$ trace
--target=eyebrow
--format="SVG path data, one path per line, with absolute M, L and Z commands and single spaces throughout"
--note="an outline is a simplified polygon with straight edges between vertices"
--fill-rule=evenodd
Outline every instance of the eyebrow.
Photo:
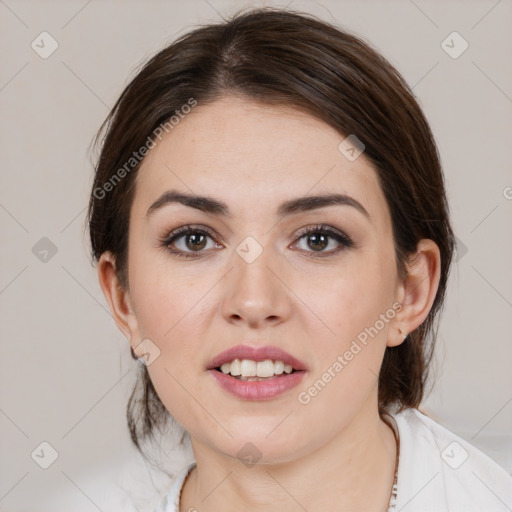
M 305 196 L 285 201 L 278 208 L 276 213 L 278 217 L 284 217 L 325 207 L 335 205 L 351 206 L 360 212 L 371 222 L 371 216 L 361 203 L 348 195 L 331 193 L 327 194 L 311 196 Z M 163 193 L 149 208 L 146 214 L 147 218 L 154 212 L 166 205 L 174 203 L 179 203 L 192 208 L 215 215 L 228 218 L 232 217 L 227 204 L 223 202 L 207 196 L 200 196 L 174 190 L 170 190 Z

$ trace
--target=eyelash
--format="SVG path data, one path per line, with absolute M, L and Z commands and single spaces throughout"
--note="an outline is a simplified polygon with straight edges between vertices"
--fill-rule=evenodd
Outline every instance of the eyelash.
M 171 249 L 171 245 L 177 240 L 188 234 L 194 234 L 207 235 L 216 242 L 214 232 L 207 228 L 197 228 L 190 225 L 186 225 L 175 230 L 160 240 L 161 246 L 166 248 L 173 254 L 181 258 L 199 258 L 204 251 L 190 252 L 185 252 L 181 250 Z M 308 235 L 317 234 L 326 235 L 333 239 L 344 247 L 349 248 L 354 247 L 354 242 L 350 237 L 343 233 L 333 229 L 325 225 L 318 225 L 302 229 L 297 235 L 298 239 L 297 242 Z M 337 253 L 343 249 L 339 248 L 334 250 L 317 252 L 313 251 L 305 251 L 309 253 L 313 253 L 315 258 L 322 258 Z

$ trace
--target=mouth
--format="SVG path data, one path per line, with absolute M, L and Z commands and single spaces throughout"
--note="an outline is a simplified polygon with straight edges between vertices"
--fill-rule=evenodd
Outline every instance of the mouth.
M 207 370 L 215 369 L 223 373 L 228 373 L 235 377 L 239 376 L 246 377 L 260 377 L 265 378 L 295 371 L 307 370 L 305 363 L 280 348 L 273 346 L 261 346 L 259 347 L 246 344 L 244 345 L 237 345 L 222 352 L 213 358 L 207 366 Z
M 281 360 L 276 360 L 268 359 L 261 361 L 256 361 L 248 359 L 234 359 L 233 361 L 224 363 L 220 366 L 213 368 L 215 370 L 225 375 L 228 375 L 237 380 L 244 381 L 262 381 L 271 380 L 284 377 L 300 370 L 293 368 L 291 364 L 286 364 Z
M 281 349 L 272 346 L 258 347 L 247 345 L 239 345 L 221 353 L 212 360 L 206 369 L 213 378 L 215 383 L 219 385 L 223 390 L 240 399 L 247 400 L 269 400 L 296 386 L 301 382 L 308 370 L 303 362 Z

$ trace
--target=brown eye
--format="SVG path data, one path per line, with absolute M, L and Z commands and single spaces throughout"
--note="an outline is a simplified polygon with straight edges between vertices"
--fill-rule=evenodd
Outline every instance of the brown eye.
M 308 246 L 316 251 L 321 251 L 328 246 L 328 242 L 329 236 L 317 233 L 315 234 L 307 235 L 308 241 Z
M 184 235 L 186 247 L 194 251 L 196 250 L 200 250 L 204 248 L 206 244 L 206 236 L 202 234 L 193 233 L 195 234 Z
M 349 248 L 354 246 L 353 241 L 345 234 L 327 226 L 320 225 L 304 229 L 299 235 L 299 240 L 296 245 L 300 245 L 300 242 L 304 239 L 306 239 L 306 247 L 302 247 L 306 252 L 313 253 L 318 253 L 319 256 L 326 256 L 334 254 L 345 248 Z M 328 251 L 325 249 L 331 247 Z
M 193 257 L 201 255 L 208 248 L 208 239 L 212 240 L 210 247 L 216 246 L 215 241 L 212 233 L 203 228 L 204 229 L 195 228 L 191 226 L 184 226 L 172 232 L 168 236 L 161 240 L 161 244 L 165 247 L 172 253 L 179 257 Z

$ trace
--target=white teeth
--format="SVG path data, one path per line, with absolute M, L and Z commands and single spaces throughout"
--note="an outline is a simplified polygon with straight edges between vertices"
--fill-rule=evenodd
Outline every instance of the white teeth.
M 275 375 L 280 375 L 284 373 L 290 374 L 293 369 L 291 365 L 285 364 L 281 360 L 273 361 L 269 359 L 258 362 L 252 360 L 244 359 L 242 360 L 236 359 L 230 363 L 225 363 L 221 365 L 220 369 L 222 373 L 234 376 L 240 376 L 241 378 L 250 377 L 259 377 L 263 378 L 267 377 L 271 377 Z
M 274 364 L 272 360 L 266 360 L 257 363 L 256 374 L 259 377 L 270 377 L 274 375 Z
M 236 376 L 241 375 L 241 365 L 239 360 L 237 359 L 231 363 L 230 366 L 230 372 L 228 369 L 228 373 L 231 373 L 232 376 Z
M 246 377 L 257 376 L 257 364 L 256 362 L 251 360 L 243 359 L 241 362 L 241 375 Z

